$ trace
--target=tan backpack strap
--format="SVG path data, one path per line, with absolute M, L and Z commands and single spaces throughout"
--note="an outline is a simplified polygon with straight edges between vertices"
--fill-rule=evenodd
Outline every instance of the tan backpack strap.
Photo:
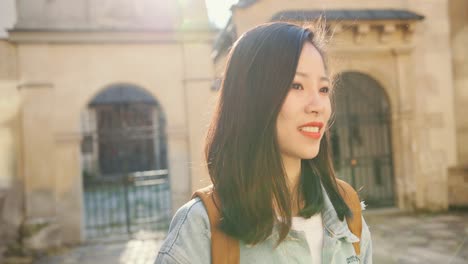
M 361 219 L 362 211 L 359 196 L 352 186 L 342 180 L 336 179 L 338 185 L 338 189 L 342 197 L 352 212 L 353 216 L 351 217 L 346 216 L 348 227 L 352 233 L 361 239 L 362 225 L 362 217 Z M 360 243 L 358 242 L 353 243 L 356 254 L 359 255 L 360 253 Z
M 211 185 L 202 189 L 198 190 L 193 194 L 192 198 L 199 197 L 202 201 L 207 211 L 210 222 L 211 234 L 211 252 L 212 264 L 240 264 L 240 254 L 239 241 L 227 235 L 219 229 L 220 217 L 220 204 L 219 199 L 213 189 L 213 185 Z

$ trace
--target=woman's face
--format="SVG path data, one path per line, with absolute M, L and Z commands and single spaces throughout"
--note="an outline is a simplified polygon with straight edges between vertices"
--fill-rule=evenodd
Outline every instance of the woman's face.
M 330 88 L 330 82 L 327 76 L 321 55 L 318 50 L 309 42 L 305 43 L 300 56 L 295 76 L 288 93 L 277 118 L 276 126 L 279 146 L 282 157 L 290 159 L 310 159 L 316 157 L 319 151 L 320 141 L 324 135 L 331 113 Z

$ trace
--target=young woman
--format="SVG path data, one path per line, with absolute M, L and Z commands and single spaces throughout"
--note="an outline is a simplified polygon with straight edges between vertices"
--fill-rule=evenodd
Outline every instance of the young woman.
M 370 233 L 360 214 L 359 200 L 355 191 L 347 184 L 335 178 L 330 155 L 329 129 L 332 112 L 332 86 L 328 76 L 325 58 L 316 37 L 309 29 L 286 23 L 271 23 L 256 27 L 240 37 L 231 50 L 220 92 L 219 102 L 206 141 L 206 157 L 220 218 L 219 224 L 214 226 L 217 230 L 236 241 L 239 263 L 371 263 L 371 246 Z M 156 263 L 207 263 L 211 263 L 213 254 L 211 240 L 214 231 L 204 203 L 199 197 L 193 199 L 179 209 L 172 220 L 168 236 L 160 248 Z

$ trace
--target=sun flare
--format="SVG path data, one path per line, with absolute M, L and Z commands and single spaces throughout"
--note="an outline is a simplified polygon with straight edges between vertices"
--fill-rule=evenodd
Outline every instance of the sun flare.
M 238 2 L 238 0 L 205 0 L 208 12 L 208 15 L 211 22 L 215 25 L 220 28 L 224 27 L 228 20 L 231 14 L 230 7 L 234 4 Z

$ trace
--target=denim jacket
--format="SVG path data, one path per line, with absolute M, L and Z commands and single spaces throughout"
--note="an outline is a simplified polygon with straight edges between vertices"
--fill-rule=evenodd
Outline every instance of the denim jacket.
M 156 260 L 155 264 L 211 264 L 211 242 L 210 225 L 208 215 L 203 203 L 198 197 L 188 202 L 177 211 L 171 223 L 168 235 L 162 245 Z M 324 188 L 324 207 L 322 211 L 323 231 L 322 263 L 350 264 L 359 263 L 372 263 L 372 247 L 369 229 L 363 218 L 362 224 L 362 231 L 360 243 L 360 256 L 356 255 L 352 243 L 360 240 L 349 230 L 346 220 L 340 221 Z M 306 264 L 311 263 L 311 258 L 309 248 L 303 232 L 291 230 L 286 238 L 279 246 L 275 248 L 278 237 L 278 233 L 275 229 L 271 236 L 264 241 L 254 246 L 247 245 L 240 240 L 240 262 L 261 264 L 300 263 Z

